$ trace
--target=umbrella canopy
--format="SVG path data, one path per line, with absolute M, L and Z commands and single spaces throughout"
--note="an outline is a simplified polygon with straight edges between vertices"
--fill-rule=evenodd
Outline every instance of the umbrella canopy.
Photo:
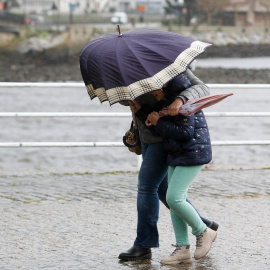
M 91 99 L 98 97 L 101 102 L 108 100 L 112 104 L 125 100 L 133 100 L 139 96 L 157 89 L 161 89 L 163 85 L 176 76 L 184 72 L 195 58 L 204 52 L 210 44 L 194 40 L 185 36 L 170 32 L 151 29 L 141 29 L 131 31 L 108 34 L 93 40 L 86 44 L 82 50 L 80 56 L 80 64 L 81 74 Z
M 189 100 L 179 108 L 179 114 L 186 115 L 190 115 L 195 113 L 202 109 L 213 105 L 221 101 L 229 96 L 233 95 L 233 93 L 229 93 L 227 94 L 223 94 L 211 95 L 195 99 Z M 168 114 L 168 107 L 164 107 L 159 113 L 160 117 L 167 116 Z M 145 123 L 148 127 L 152 125 L 147 119 Z

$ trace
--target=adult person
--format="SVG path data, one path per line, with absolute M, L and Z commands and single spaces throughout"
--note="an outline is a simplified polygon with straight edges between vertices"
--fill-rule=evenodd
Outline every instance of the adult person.
M 159 200 L 169 209 L 166 199 L 166 194 L 168 186 L 167 180 L 168 168 L 166 160 L 167 155 L 164 148 L 162 137 L 155 132 L 151 127 L 147 127 L 144 122 L 139 116 L 139 109 L 144 108 L 144 114 L 149 115 L 147 114 L 158 109 L 158 103 L 154 96 L 148 94 L 137 98 L 135 102 L 129 102 L 131 110 L 138 115 L 138 125 L 141 142 L 143 159 L 139 173 L 138 180 L 137 205 L 138 220 L 137 223 L 137 236 L 132 247 L 128 250 L 120 254 L 118 258 L 121 260 L 129 261 L 147 259 L 151 259 L 152 255 L 151 248 L 159 247 L 159 236 L 157 227 L 157 223 L 159 214 Z M 178 110 L 187 100 L 209 95 L 210 91 L 209 87 L 193 74 L 189 68 L 185 73 L 191 84 L 186 90 L 182 91 L 180 95 L 176 97 L 168 109 L 168 114 L 174 116 L 178 114 Z M 217 230 L 218 224 L 213 221 L 202 218 L 203 221 L 210 229 Z

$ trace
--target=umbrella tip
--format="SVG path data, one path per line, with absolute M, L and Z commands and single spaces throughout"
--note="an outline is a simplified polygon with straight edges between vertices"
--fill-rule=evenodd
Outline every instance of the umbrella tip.
M 122 36 L 121 29 L 120 30 L 120 25 L 117 25 L 119 34 L 119 37 Z

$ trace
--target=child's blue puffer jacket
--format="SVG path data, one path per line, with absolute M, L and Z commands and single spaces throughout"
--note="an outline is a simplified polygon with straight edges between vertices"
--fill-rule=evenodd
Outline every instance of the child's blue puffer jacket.
M 201 111 L 189 116 L 180 115 L 174 116 L 168 116 L 160 118 L 157 123 L 156 127 L 156 132 L 163 137 L 164 143 L 165 148 L 168 153 L 167 161 L 168 165 L 173 166 L 184 166 L 201 165 L 209 163 L 212 159 L 212 153 L 210 137 L 205 117 L 202 111 Z

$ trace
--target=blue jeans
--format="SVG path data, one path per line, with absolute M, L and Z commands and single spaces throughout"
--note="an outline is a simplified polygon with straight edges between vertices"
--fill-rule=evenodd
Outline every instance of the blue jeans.
M 159 214 L 159 199 L 169 210 L 169 207 L 166 201 L 166 195 L 168 184 L 167 180 L 168 168 L 166 161 L 166 154 L 164 149 L 163 142 L 158 143 L 148 144 L 142 143 L 142 151 L 143 161 L 140 168 L 138 185 L 137 206 L 138 219 L 137 228 L 137 236 L 133 246 L 146 248 L 159 247 L 159 236 L 157 227 L 157 223 Z M 203 221 L 207 226 L 212 222 L 200 216 Z

